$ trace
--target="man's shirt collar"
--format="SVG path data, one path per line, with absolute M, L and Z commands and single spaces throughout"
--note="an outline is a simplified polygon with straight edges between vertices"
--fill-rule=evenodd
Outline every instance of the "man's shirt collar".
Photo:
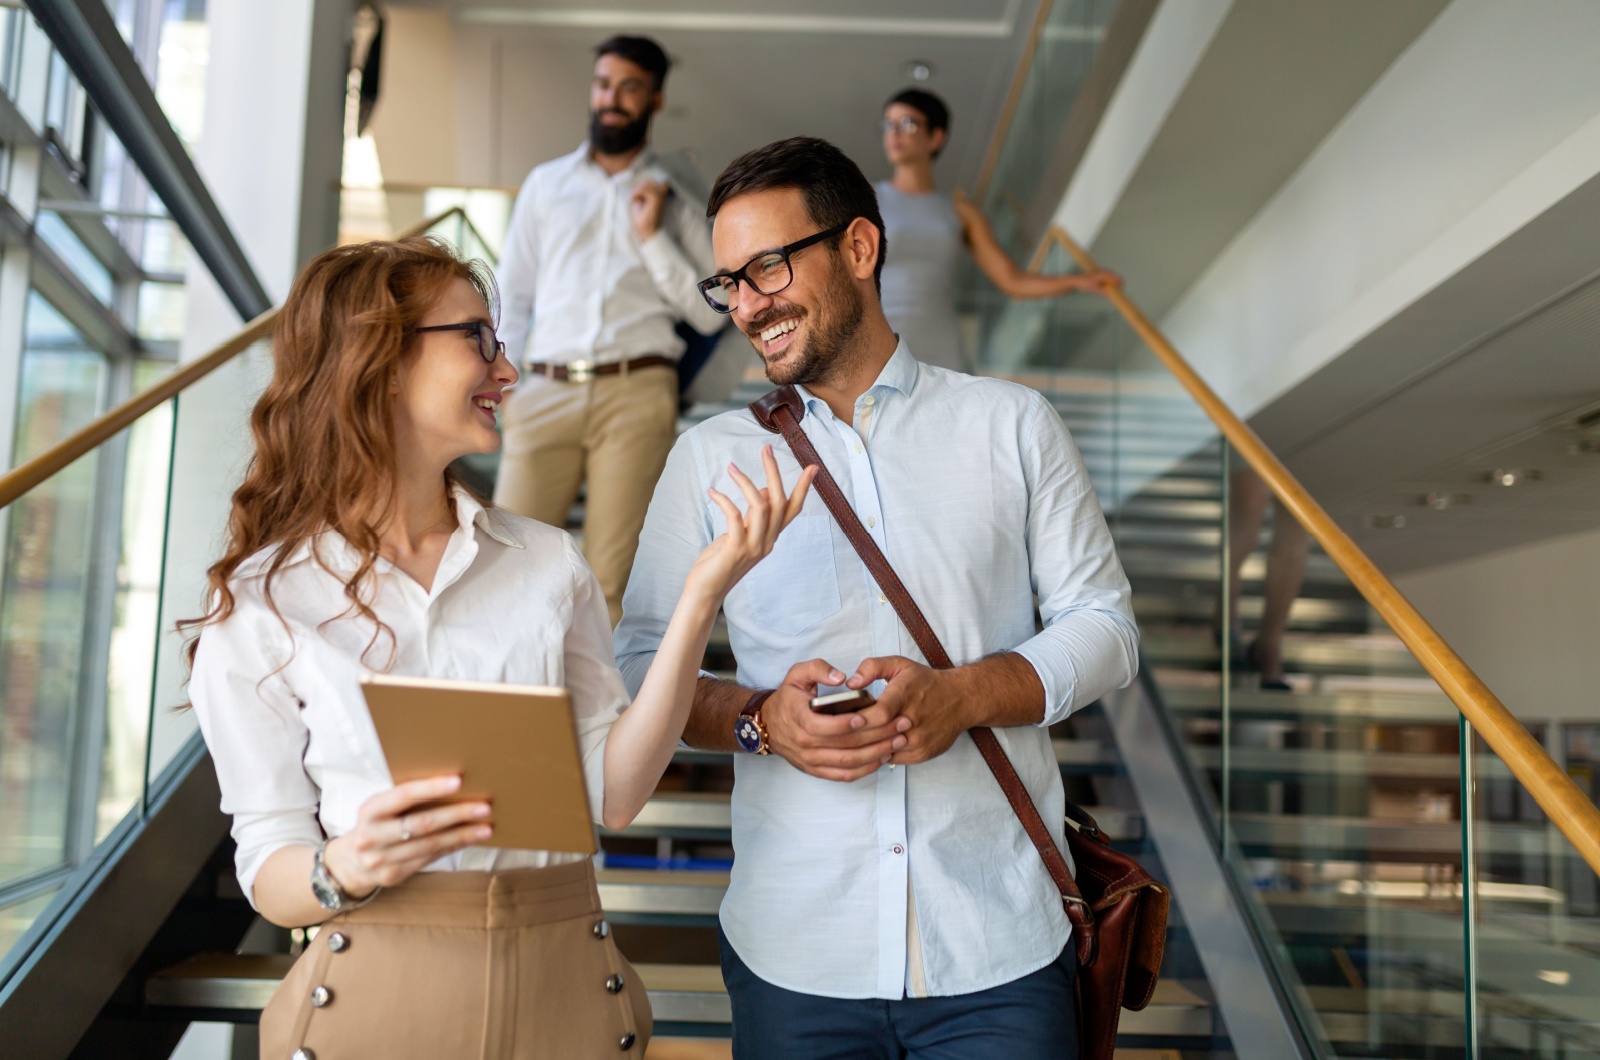
M 874 382 L 857 401 L 858 406 L 866 395 L 873 395 L 875 399 L 891 390 L 909 398 L 913 393 L 919 372 L 918 362 L 912 357 L 903 341 L 898 341 L 895 351 Z M 826 403 L 802 385 L 796 384 L 795 389 L 799 394 L 808 413 L 814 411 L 820 416 L 827 407 Z

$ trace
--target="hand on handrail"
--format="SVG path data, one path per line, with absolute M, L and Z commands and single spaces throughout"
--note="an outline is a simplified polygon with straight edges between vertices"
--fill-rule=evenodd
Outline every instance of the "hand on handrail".
M 1092 271 L 1079 274 L 1075 277 L 1081 285 L 1078 289 L 1086 293 L 1104 295 L 1112 288 L 1121 288 L 1124 283 L 1123 276 L 1113 271 L 1105 269 L 1097 269 Z

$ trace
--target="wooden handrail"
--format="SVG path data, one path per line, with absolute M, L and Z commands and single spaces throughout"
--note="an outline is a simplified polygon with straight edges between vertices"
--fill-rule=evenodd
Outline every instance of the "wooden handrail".
M 1240 456 L 1260 475 L 1280 501 L 1330 556 L 1518 779 L 1593 870 L 1600 874 L 1600 810 L 1419 612 L 1319 504 L 1251 428 L 1232 412 L 1118 285 L 1105 290 L 1105 296 L 1208 415 Z M 1053 241 L 1067 251 L 1085 273 L 1100 269 L 1098 263 L 1059 226 L 1052 226 L 1030 265 L 1035 272 L 1041 267 Z
M 1053 7 L 1054 0 L 1040 0 L 1039 5 L 999 118 L 992 136 L 973 191 L 973 201 L 982 202 L 995 171 L 1016 110 L 1020 103 L 1037 49 Z
M 201 358 L 181 366 L 155 384 L 107 412 L 48 450 L 0 477 L 0 509 L 4 508 L 133 424 L 136 420 L 181 392 L 269 335 L 278 312 L 276 307 L 255 318 L 241 331 Z M 405 230 L 400 237 L 419 235 L 459 214 L 472 226 L 462 207 L 457 206 Z M 482 242 L 482 236 L 473 228 L 474 235 Z

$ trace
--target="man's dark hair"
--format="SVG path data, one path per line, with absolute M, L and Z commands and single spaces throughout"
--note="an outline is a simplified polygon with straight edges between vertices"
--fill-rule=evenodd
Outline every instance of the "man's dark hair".
M 920 112 L 926 120 L 930 131 L 944 129 L 949 130 L 950 117 L 948 107 L 939 97 L 927 91 L 915 88 L 907 88 L 898 93 L 885 103 L 885 108 L 896 103 L 908 106 Z
M 618 35 L 607 39 L 595 48 L 596 59 L 606 55 L 616 55 L 642 68 L 654 77 L 656 91 L 662 89 L 671 64 L 665 52 L 652 38 Z
M 795 188 L 801 191 L 809 219 L 821 230 L 849 223 L 861 216 L 878 228 L 880 243 L 874 274 L 875 284 L 881 292 L 881 275 L 887 254 L 887 239 L 876 193 L 857 165 L 833 144 L 815 137 L 792 137 L 753 150 L 732 161 L 717 178 L 708 201 L 707 216 L 713 219 L 724 204 L 737 196 L 770 189 Z

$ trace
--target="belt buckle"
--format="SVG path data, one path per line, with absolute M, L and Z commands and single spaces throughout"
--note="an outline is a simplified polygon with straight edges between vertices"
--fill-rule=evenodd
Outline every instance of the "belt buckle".
M 582 383 L 590 381 L 595 377 L 595 366 L 593 362 L 585 360 L 569 361 L 567 365 L 567 381 L 573 383 Z

